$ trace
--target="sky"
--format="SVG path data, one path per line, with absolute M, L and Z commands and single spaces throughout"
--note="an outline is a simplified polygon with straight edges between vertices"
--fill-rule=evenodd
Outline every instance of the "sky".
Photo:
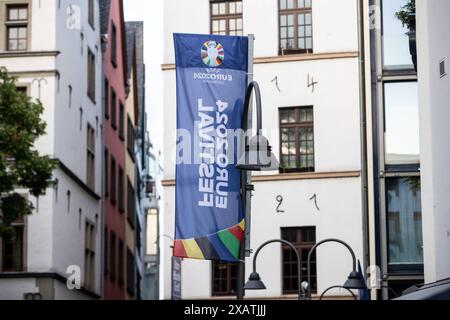
M 163 63 L 163 25 L 162 21 L 163 13 L 163 0 L 124 0 L 124 12 L 126 21 L 144 21 L 144 58 L 146 66 L 146 108 L 148 115 L 148 126 L 151 141 L 156 149 L 162 151 L 163 124 L 162 109 L 163 76 L 162 78 L 161 64 Z

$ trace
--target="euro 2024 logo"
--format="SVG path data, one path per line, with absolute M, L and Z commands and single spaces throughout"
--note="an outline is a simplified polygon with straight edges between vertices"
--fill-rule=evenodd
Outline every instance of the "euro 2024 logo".
M 210 67 L 216 67 L 220 66 L 223 62 L 225 58 L 225 55 L 223 46 L 219 43 L 215 41 L 208 41 L 204 43 L 204 44 L 201 51 L 201 56 L 204 63 L 206 65 Z

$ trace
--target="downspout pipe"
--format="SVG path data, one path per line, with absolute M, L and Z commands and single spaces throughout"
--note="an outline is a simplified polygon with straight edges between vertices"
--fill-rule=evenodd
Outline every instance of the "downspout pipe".
M 360 126 L 361 148 L 361 193 L 362 205 L 363 249 L 363 265 L 366 269 L 369 266 L 370 256 L 369 225 L 368 194 L 368 172 L 367 141 L 367 137 L 366 88 L 366 80 L 365 43 L 364 0 L 357 0 L 358 22 L 358 38 L 359 56 L 358 60 L 359 72 L 359 86 L 360 92 L 359 96 L 360 114 Z M 364 269 L 362 274 L 365 274 Z

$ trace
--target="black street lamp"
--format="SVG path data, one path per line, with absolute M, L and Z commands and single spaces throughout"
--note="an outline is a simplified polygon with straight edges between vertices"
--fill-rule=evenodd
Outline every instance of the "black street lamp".
M 354 300 L 357 300 L 357 297 L 352 290 L 349 289 L 342 286 L 332 286 L 324 291 L 321 295 L 319 299 L 319 300 L 323 300 L 326 294 L 330 291 L 334 289 L 343 289 L 348 291 L 352 296 Z
M 280 243 L 289 246 L 295 253 L 297 259 L 298 275 L 298 299 L 300 300 L 302 299 L 301 276 L 301 264 L 300 257 L 297 250 L 293 244 L 284 240 L 277 239 L 271 240 L 266 242 L 259 247 L 256 252 L 253 259 L 253 271 L 249 278 L 249 279 L 244 288 L 244 289 L 249 290 L 263 290 L 267 288 L 262 281 L 259 274 L 256 271 L 256 266 L 257 258 L 261 250 L 266 246 L 272 243 Z
M 244 237 L 245 245 L 241 246 L 239 267 L 237 279 L 238 283 L 237 292 L 237 296 L 238 300 L 243 300 L 245 291 L 244 285 L 245 277 L 245 256 L 250 253 L 249 237 L 251 218 L 250 210 L 251 202 L 251 192 L 255 189 L 251 182 L 251 176 L 250 171 L 266 171 L 279 169 L 279 164 L 270 146 L 267 138 L 262 135 L 262 109 L 261 94 L 259 86 L 257 82 L 253 81 L 248 85 L 244 106 L 243 122 L 242 127 L 244 131 L 243 143 L 244 151 L 238 160 L 236 168 L 242 171 L 241 180 L 241 195 L 243 203 L 245 218 L 245 226 Z M 255 91 L 256 103 L 257 121 L 256 136 L 252 137 L 249 142 L 247 139 L 247 132 L 251 127 L 250 122 L 252 95 Z
M 347 248 L 351 255 L 353 264 L 353 269 L 343 287 L 343 288 L 348 289 L 367 289 L 366 285 L 361 274 L 357 270 L 357 266 L 356 257 L 354 252 L 352 248 L 345 242 L 341 240 L 337 239 L 326 239 L 316 244 L 310 251 L 308 255 L 307 265 L 308 279 L 308 299 L 312 300 L 311 299 L 311 284 L 310 263 L 312 255 L 319 246 L 325 243 L 333 242 L 341 244 Z
M 260 89 L 257 81 L 252 81 L 248 87 L 244 107 L 244 118 L 243 128 L 245 135 L 248 128 L 248 120 L 251 109 L 250 107 L 252 94 L 255 90 L 256 103 L 257 121 L 256 136 L 252 137 L 249 142 L 245 141 L 245 150 L 243 154 L 239 159 L 236 168 L 245 171 L 262 171 L 279 170 L 279 163 L 272 151 L 272 149 L 267 138 L 262 135 L 262 106 Z

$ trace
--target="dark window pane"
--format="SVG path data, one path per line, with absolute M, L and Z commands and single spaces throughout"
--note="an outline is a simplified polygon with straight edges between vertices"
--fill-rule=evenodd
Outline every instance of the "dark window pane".
M 23 271 L 23 262 L 24 258 L 23 254 L 24 240 L 24 229 L 21 225 L 20 227 L 14 227 L 15 234 L 12 237 L 4 238 L 2 242 L 2 261 L 1 270 L 4 272 L 18 272 Z
M 281 53 L 312 53 L 312 24 L 311 1 L 301 0 L 285 0 L 280 2 L 280 28 L 279 32 Z
M 234 36 L 243 34 L 242 13 L 242 1 L 224 1 L 222 2 L 211 2 L 211 33 L 221 35 L 230 35 Z
M 297 251 L 300 256 L 300 262 L 302 269 L 302 282 L 307 280 L 307 274 L 306 270 L 308 253 L 315 244 L 316 241 L 315 236 L 315 227 L 303 227 L 301 228 L 283 228 L 281 231 L 282 239 L 292 243 L 296 248 Z M 297 257 L 289 246 L 283 246 L 282 253 L 283 275 L 283 294 L 290 294 L 298 292 L 298 264 Z M 315 292 L 317 287 L 316 282 L 316 256 L 312 254 L 311 267 L 312 291 Z
M 280 155 L 282 171 L 293 172 L 291 171 L 309 172 L 314 171 L 314 150 L 313 107 L 302 107 L 298 108 L 280 109 Z
M 214 261 L 212 263 L 212 268 L 213 296 L 232 296 L 236 294 L 237 276 L 238 268 L 238 264 L 234 263 L 225 263 Z
M 397 178 L 387 179 L 387 206 L 389 262 L 389 267 L 394 267 L 400 265 L 417 265 L 423 263 L 423 258 L 422 219 L 420 181 L 419 177 L 410 177 L 406 178 Z

